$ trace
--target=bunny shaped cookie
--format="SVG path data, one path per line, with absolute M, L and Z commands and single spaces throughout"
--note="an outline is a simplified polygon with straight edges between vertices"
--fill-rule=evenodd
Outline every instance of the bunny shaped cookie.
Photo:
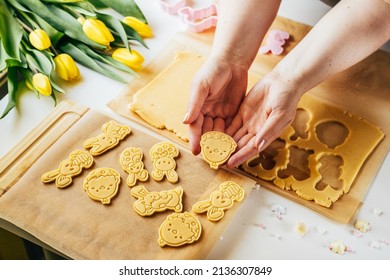
M 102 128 L 103 133 L 99 134 L 98 136 L 87 139 L 84 143 L 84 149 L 90 149 L 90 155 L 97 156 L 114 147 L 119 143 L 119 141 L 124 139 L 126 135 L 130 134 L 131 130 L 128 126 L 123 126 L 119 125 L 114 121 L 111 120 L 103 125 Z
M 64 188 L 68 186 L 72 183 L 72 177 L 77 175 L 81 173 L 83 168 L 87 169 L 91 167 L 93 163 L 93 157 L 87 152 L 80 150 L 75 150 L 70 154 L 69 158 L 61 162 L 58 169 L 55 169 L 45 173 L 42 175 L 41 180 L 44 183 L 49 183 L 55 180 L 56 186 L 59 188 Z
M 212 192 L 208 200 L 200 201 L 193 205 L 192 210 L 198 214 L 203 213 L 207 211 L 207 216 L 210 221 L 216 222 L 222 219 L 224 215 L 224 211 L 232 207 L 235 200 L 236 202 L 241 201 L 244 197 L 244 191 L 239 185 L 231 181 L 227 181 L 219 185 L 219 189 Z

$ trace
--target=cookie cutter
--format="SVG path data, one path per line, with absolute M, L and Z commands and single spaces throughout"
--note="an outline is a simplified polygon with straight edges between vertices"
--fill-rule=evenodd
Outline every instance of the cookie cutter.
M 163 11 L 173 15 L 177 14 L 180 9 L 188 5 L 186 0 L 175 0 L 177 1 L 171 0 L 160 0 L 159 2 L 161 7 Z
M 217 22 L 217 9 L 218 9 L 216 4 L 212 4 L 206 7 L 197 9 L 192 8 L 188 5 L 186 0 L 179 0 L 175 1 L 169 0 L 160 0 L 160 5 L 164 11 L 172 15 L 177 14 L 182 22 L 186 25 L 188 30 L 192 32 L 201 32 L 205 30 L 216 26 Z
M 275 55 L 280 55 L 283 51 L 284 50 L 282 46 L 285 44 L 286 40 L 288 40 L 290 37 L 289 33 L 286 32 L 281 30 L 275 29 L 270 31 L 268 35 L 266 40 L 266 44 L 259 49 L 260 54 L 265 54 L 269 52 L 270 52 Z

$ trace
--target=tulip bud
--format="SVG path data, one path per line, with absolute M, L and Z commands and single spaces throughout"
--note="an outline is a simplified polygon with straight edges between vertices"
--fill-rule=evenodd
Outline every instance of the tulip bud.
M 75 62 L 71 56 L 65 53 L 62 53 L 55 57 L 54 60 L 56 67 L 55 69 L 58 76 L 62 78 L 63 80 L 70 81 L 78 79 L 80 76 L 80 72 Z
M 152 37 L 153 35 L 152 31 L 149 25 L 134 17 L 128 16 L 123 19 L 123 22 L 127 25 L 134 29 L 141 37 L 148 38 Z
M 83 24 L 82 28 L 87 37 L 96 42 L 103 45 L 108 46 L 109 46 L 110 42 L 114 41 L 114 37 L 113 36 L 105 24 L 105 23 L 99 20 L 95 19 L 87 19 Z
M 51 42 L 49 37 L 45 31 L 41 29 L 36 29 L 30 33 L 29 36 L 29 40 L 32 45 L 37 49 L 40 50 L 44 50 L 50 47 L 51 46 Z
M 116 60 L 126 65 L 134 70 L 138 71 L 142 68 L 142 64 L 144 60 L 144 59 L 140 53 L 135 50 L 130 51 L 126 48 L 118 48 L 113 52 L 112 57 Z
M 32 81 L 34 88 L 41 94 L 46 96 L 50 96 L 52 92 L 52 89 L 51 84 L 49 78 L 45 75 L 41 73 L 34 74 Z

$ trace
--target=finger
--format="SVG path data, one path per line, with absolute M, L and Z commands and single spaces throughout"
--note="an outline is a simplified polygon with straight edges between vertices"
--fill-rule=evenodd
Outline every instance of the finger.
M 227 134 L 232 136 L 235 135 L 238 130 L 242 128 L 243 125 L 241 117 L 240 117 L 236 115 L 226 129 L 226 132 Z
M 213 128 L 212 130 L 214 131 L 218 131 L 223 132 L 225 131 L 225 122 L 223 118 L 218 117 L 214 119 Z
M 246 145 L 248 144 L 248 142 L 256 135 L 251 134 L 247 134 L 243 136 L 237 143 L 237 149 L 241 149 L 242 148 Z
M 256 134 L 255 145 L 257 147 L 258 147 L 259 152 L 264 149 L 274 140 L 279 136 L 288 125 L 291 122 L 283 120 L 285 116 L 282 114 L 277 115 L 273 115 L 271 114 L 266 121 L 262 127 L 262 129 Z
M 202 130 L 202 134 L 203 134 L 209 131 L 212 131 L 214 124 L 213 125 L 214 121 L 213 118 L 212 118 L 209 116 L 205 116 L 204 119 Z
M 194 82 L 197 80 L 194 80 L 191 85 L 189 102 L 188 103 L 187 108 L 187 112 L 184 118 L 183 123 L 185 124 L 189 124 L 195 121 L 199 116 L 206 98 L 208 96 L 209 92 L 209 88 L 207 83 L 202 81 L 198 82 Z
M 237 142 L 239 142 L 241 138 L 245 136 L 247 133 L 248 135 L 248 132 L 246 127 L 242 127 L 233 135 L 233 139 Z
M 255 137 L 252 137 L 250 141 L 246 145 L 231 156 L 227 163 L 227 167 L 229 168 L 233 168 L 238 166 L 255 155 L 259 154 L 258 153 L 256 148 L 254 144 Z
M 189 136 L 190 148 L 192 152 L 195 156 L 199 154 L 201 150 L 200 145 L 200 141 L 202 133 L 202 129 L 204 120 L 204 117 L 201 113 L 199 116 L 193 123 L 189 124 Z

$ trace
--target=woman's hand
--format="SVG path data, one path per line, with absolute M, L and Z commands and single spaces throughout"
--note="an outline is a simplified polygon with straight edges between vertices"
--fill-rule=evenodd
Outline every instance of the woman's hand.
M 192 81 L 190 97 L 186 116 L 183 122 L 189 125 L 189 141 L 192 152 L 196 155 L 200 153 L 200 139 L 202 134 L 208 131 L 215 130 L 223 132 L 230 125 L 238 110 L 245 95 L 247 87 L 247 78 L 248 72 L 245 66 L 233 63 L 226 59 L 222 58 L 210 57 L 197 74 Z
M 295 86 L 291 83 L 281 79 L 271 72 L 255 85 L 244 99 L 236 115 L 231 123 L 226 129 L 226 133 L 232 136 L 238 145 L 236 152 L 231 157 L 227 163 L 227 167 L 235 167 L 262 151 L 264 149 L 283 132 L 283 131 L 294 119 L 298 102 L 301 95 Z

